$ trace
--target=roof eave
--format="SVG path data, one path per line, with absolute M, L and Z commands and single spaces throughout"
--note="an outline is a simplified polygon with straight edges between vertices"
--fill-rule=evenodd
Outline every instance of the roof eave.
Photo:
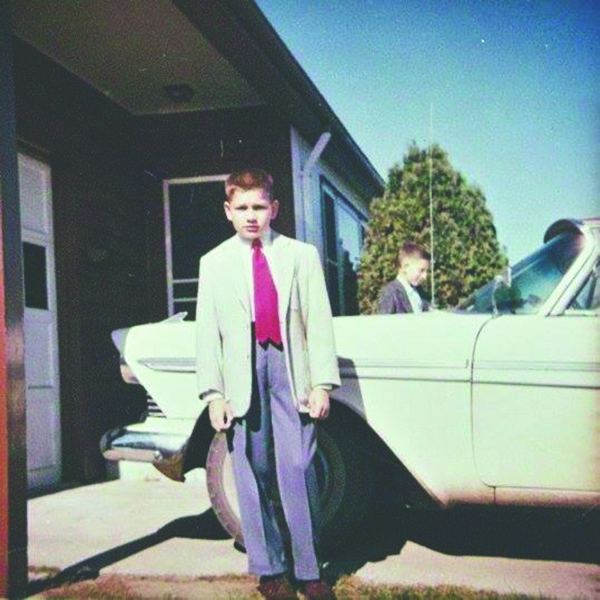
M 228 0 L 171 0 L 178 8 L 251 85 L 255 86 L 260 95 L 281 114 L 285 116 L 309 143 L 315 143 L 324 131 L 332 133 L 332 140 L 325 155 L 337 168 L 344 167 L 358 189 L 370 197 L 382 196 L 384 187 L 384 181 L 314 84 L 291 53 L 254 1 Z

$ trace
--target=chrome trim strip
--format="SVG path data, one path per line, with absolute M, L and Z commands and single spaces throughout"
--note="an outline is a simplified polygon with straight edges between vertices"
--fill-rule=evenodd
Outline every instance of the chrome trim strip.
M 435 370 L 468 370 L 470 360 L 451 362 L 396 361 L 375 360 L 360 358 L 353 361 L 342 357 L 338 361 L 342 376 L 349 377 L 358 377 L 355 371 L 365 369 L 377 371 L 389 369 L 394 370 L 416 370 L 420 371 Z M 520 362 L 514 361 L 479 361 L 474 364 L 474 371 L 543 371 L 582 372 L 593 373 L 600 372 L 600 362 L 571 362 L 563 363 L 555 362 L 533 361 Z M 194 373 L 196 369 L 195 359 L 182 359 L 150 358 L 141 360 L 138 362 L 151 370 L 157 371 L 179 373 Z M 378 378 L 381 374 L 373 373 L 361 373 L 361 378 Z M 399 375 L 390 378 L 408 379 Z
M 181 358 L 183 359 L 157 358 L 138 359 L 138 363 L 149 369 L 156 371 L 194 373 L 196 370 L 196 364 L 195 359 Z
M 442 369 L 459 370 L 469 369 L 470 361 L 466 359 L 462 361 L 438 361 L 434 362 L 416 361 L 402 361 L 379 359 L 358 358 L 353 360 L 347 358 L 339 357 L 338 362 L 341 369 L 398 369 L 403 370 L 410 369 L 429 370 L 433 369 L 438 370 Z M 142 365 L 152 370 L 170 372 L 183 372 L 190 373 L 195 372 L 196 367 L 195 359 L 183 358 L 148 358 L 137 361 Z
M 395 369 L 468 369 L 470 361 L 466 359 L 462 361 L 412 361 L 408 360 L 404 361 L 380 359 L 359 358 L 353 359 L 339 358 L 338 363 L 341 368 Z
M 379 380 L 394 381 L 414 381 L 447 382 L 469 382 L 471 378 L 470 360 L 466 359 L 459 361 L 408 361 L 358 358 L 354 361 L 346 358 L 339 358 L 340 374 L 343 379 Z
M 600 372 L 600 362 L 557 362 L 535 361 L 476 361 L 474 364 L 474 370 L 521 371 L 550 371 L 554 372 L 558 371 L 577 372 Z
M 534 379 L 530 380 L 521 380 L 494 378 L 475 380 L 473 383 L 476 386 L 499 386 L 539 388 L 554 388 L 594 390 L 599 390 L 600 386 L 597 382 L 593 382 L 586 381 L 582 382 L 560 381 L 540 382 Z
M 431 377 L 419 376 L 412 374 L 408 375 L 392 374 L 368 374 L 364 373 L 358 374 L 354 371 L 349 372 L 341 369 L 340 376 L 343 380 L 348 380 L 352 379 L 364 381 L 369 380 L 402 381 L 406 382 L 411 381 L 445 383 L 470 383 L 470 378 L 467 376 L 462 377 L 458 376 L 454 377 L 450 377 L 446 376 L 442 377 Z

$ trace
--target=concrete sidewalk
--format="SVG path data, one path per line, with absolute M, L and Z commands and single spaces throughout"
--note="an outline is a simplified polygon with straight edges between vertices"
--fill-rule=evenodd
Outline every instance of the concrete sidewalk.
M 213 516 L 203 480 L 201 476 L 183 484 L 163 480 L 125 481 L 121 480 L 62 491 L 29 500 L 29 561 L 31 566 L 90 570 L 108 574 L 167 576 L 202 576 L 246 573 L 246 558 L 225 535 Z M 362 567 L 355 573 L 364 580 L 391 584 L 459 585 L 505 593 L 512 592 L 553 596 L 559 598 L 594 598 L 599 596 L 598 567 L 591 564 L 483 557 L 448 556 L 408 542 L 401 553 Z
M 170 575 L 213 575 L 246 573 L 246 556 L 235 549 L 213 516 L 203 479 L 199 479 L 182 484 L 165 480 L 135 481 L 115 481 L 67 490 L 29 500 L 29 561 L 32 566 L 65 569 L 83 561 L 91 562 L 101 568 L 103 573 Z

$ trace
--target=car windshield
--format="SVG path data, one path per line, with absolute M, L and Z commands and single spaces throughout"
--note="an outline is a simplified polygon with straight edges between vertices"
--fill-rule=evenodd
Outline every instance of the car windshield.
M 510 286 L 494 281 L 481 288 L 457 307 L 457 311 L 475 313 L 494 313 L 494 298 L 498 312 L 517 314 L 531 314 L 536 313 L 558 285 L 583 248 L 584 238 L 580 232 L 568 231 L 553 238 L 539 249 L 512 268 L 512 281 Z

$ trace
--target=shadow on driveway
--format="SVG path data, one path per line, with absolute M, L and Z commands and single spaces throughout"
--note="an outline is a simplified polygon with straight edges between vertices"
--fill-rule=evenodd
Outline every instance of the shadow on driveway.
M 538 509 L 462 508 L 446 512 L 436 511 L 416 511 L 398 506 L 396 499 L 402 496 L 388 477 L 377 478 L 367 513 L 354 531 L 337 545 L 325 549 L 325 578 L 333 584 L 343 575 L 354 573 L 368 563 L 381 561 L 390 556 L 401 554 L 407 540 L 441 553 L 458 556 L 480 556 L 597 564 L 600 560 L 600 510 L 576 511 L 570 512 Z M 51 576 L 30 582 L 23 598 L 73 582 L 95 579 L 104 568 L 173 538 L 183 538 L 203 540 L 225 540 L 231 538 L 220 525 L 211 508 L 200 514 L 177 518 L 154 532 L 81 561 Z M 236 545 L 238 551 L 244 550 Z
M 97 578 L 101 570 L 140 552 L 174 538 L 183 538 L 209 540 L 225 540 L 231 538 L 220 525 L 212 509 L 208 509 L 203 514 L 180 517 L 166 524 L 155 532 L 126 543 L 76 563 L 49 577 L 30 582 L 23 599 L 63 585 Z
M 600 505 L 594 509 L 557 510 L 525 507 L 521 508 L 485 507 L 456 508 L 448 511 L 409 509 L 393 500 L 402 497 L 402 491 L 394 482 L 399 481 L 384 470 L 377 475 L 369 508 L 362 522 L 352 534 L 336 547 L 326 549 L 325 577 L 333 584 L 340 576 L 353 574 L 368 563 L 381 561 L 390 556 L 401 554 L 406 542 L 410 541 L 440 553 L 457 556 L 489 557 L 596 564 L 600 564 Z

